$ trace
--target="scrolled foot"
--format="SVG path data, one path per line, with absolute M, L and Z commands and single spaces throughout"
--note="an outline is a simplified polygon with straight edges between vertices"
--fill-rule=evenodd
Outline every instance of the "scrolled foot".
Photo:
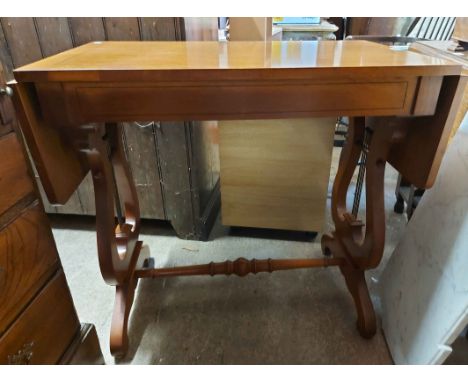
M 110 350 L 112 355 L 117 358 L 125 357 L 128 349 L 128 322 L 131 309 L 134 300 L 135 290 L 139 281 L 134 275 L 134 270 L 142 267 L 149 257 L 149 250 L 146 245 L 142 248 L 142 242 L 138 241 L 135 246 L 134 252 L 129 267 L 131 273 L 129 279 L 125 282 L 116 286 L 116 291 L 113 315 L 111 324 L 110 345 Z
M 120 358 L 126 355 L 128 348 L 128 320 L 132 304 L 133 304 L 134 294 L 137 282 L 137 280 L 131 280 L 130 282 L 125 284 L 116 286 L 116 292 L 113 315 L 111 324 L 110 347 L 111 354 L 116 358 Z
M 345 278 L 347 286 L 353 298 L 355 304 L 357 315 L 357 329 L 362 337 L 368 339 L 372 338 L 376 332 L 376 318 L 375 313 L 368 289 L 363 270 L 355 269 L 347 265 L 345 266 L 341 266 L 340 269 Z
M 376 327 L 377 329 L 375 314 L 373 311 L 371 316 L 364 316 L 358 317 L 357 324 L 356 323 L 360 336 L 366 339 L 371 339 L 376 333 Z

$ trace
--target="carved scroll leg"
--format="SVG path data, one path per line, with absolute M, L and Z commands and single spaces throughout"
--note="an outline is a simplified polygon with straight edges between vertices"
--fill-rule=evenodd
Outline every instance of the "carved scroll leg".
M 361 260 L 366 256 L 356 243 L 351 251 L 346 244 L 361 242 L 363 234 L 361 222 L 356 220 L 347 210 L 346 203 L 346 195 L 361 152 L 361 146 L 364 138 L 365 124 L 364 118 L 353 118 L 350 123 L 347 140 L 340 157 L 339 167 L 333 187 L 332 200 L 332 214 L 336 231 L 331 234 L 323 235 L 322 240 L 322 251 L 324 255 L 345 259 L 344 265 L 339 266 L 345 279 L 347 287 L 353 297 L 357 314 L 357 326 L 361 335 L 366 338 L 372 337 L 376 331 L 376 317 L 367 287 L 364 275 L 365 265 Z
M 122 141 L 122 131 L 120 126 L 113 124 L 106 124 L 104 128 L 97 126 L 88 127 L 83 130 L 88 134 L 88 144 L 82 150 L 86 155 L 92 171 L 96 205 L 96 224 L 99 261 L 102 275 L 107 283 L 116 286 L 116 298 L 111 328 L 111 353 L 115 356 L 124 356 L 128 347 L 128 336 L 127 332 L 128 320 L 134 296 L 137 280 L 134 273 L 136 268 L 142 267 L 145 256 L 141 255 L 141 244 L 138 240 L 140 221 L 138 199 L 128 163 L 125 157 Z M 120 219 L 116 225 L 115 214 L 116 209 Z
M 375 121 L 371 123 L 373 128 L 368 130 L 371 135 L 370 144 L 368 148 L 366 168 L 366 227 L 363 231 L 363 223 L 350 214 L 346 207 L 346 195 L 359 155 L 364 134 L 364 118 L 355 118 L 350 122 L 348 137 L 340 158 L 339 167 L 333 187 L 332 200 L 332 214 L 335 225 L 335 232 L 331 235 L 325 235 L 322 239 L 322 249 L 325 254 L 332 254 L 336 257 L 344 258 L 346 262 L 340 266 L 341 271 L 345 278 L 347 286 L 354 300 L 358 316 L 358 328 L 361 335 L 367 338 L 372 337 L 376 331 L 376 318 L 364 275 L 365 270 L 377 267 L 383 255 L 385 240 L 384 175 L 386 161 L 393 143 L 397 142 L 404 138 L 405 130 L 391 123 Z
M 357 327 L 361 336 L 365 338 L 370 338 L 375 335 L 377 326 L 375 313 L 368 289 L 365 278 L 364 270 L 359 268 L 358 264 L 353 263 L 353 259 L 346 254 L 345 250 L 334 236 L 327 234 L 322 237 L 322 250 L 325 255 L 332 254 L 336 257 L 345 258 L 348 262 L 339 267 L 345 279 L 346 284 L 349 291 L 352 296 L 355 305 L 357 316 Z

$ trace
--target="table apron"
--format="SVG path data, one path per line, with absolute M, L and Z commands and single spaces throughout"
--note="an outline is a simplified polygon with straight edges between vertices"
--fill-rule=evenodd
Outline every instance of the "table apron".
M 188 120 L 224 120 L 269 119 L 316 117 L 345 116 L 402 116 L 429 115 L 434 113 L 439 89 L 435 88 L 431 93 L 418 91 L 427 77 L 410 77 L 390 80 L 359 82 L 290 82 L 276 82 L 187 84 L 79 82 L 59 83 L 35 83 L 43 111 L 46 118 L 59 124 L 78 125 L 94 122 L 120 122 L 158 120 L 165 121 Z M 422 103 L 426 106 L 423 108 L 414 106 Z

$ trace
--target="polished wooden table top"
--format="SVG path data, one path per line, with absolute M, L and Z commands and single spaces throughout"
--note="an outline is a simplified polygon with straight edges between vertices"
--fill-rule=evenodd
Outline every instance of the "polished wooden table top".
M 123 75 L 128 80 L 171 78 L 171 74 L 178 76 L 183 72 L 189 71 L 198 75 L 215 70 L 220 76 L 235 72 L 245 77 L 259 72 L 266 77 L 280 74 L 306 76 L 312 74 L 336 74 L 337 70 L 350 74 L 359 73 L 368 75 L 371 69 L 376 76 L 381 71 L 387 75 L 451 75 L 460 73 L 460 67 L 454 63 L 443 59 L 405 51 L 395 51 L 386 46 L 366 41 L 322 41 L 226 42 L 132 42 L 128 41 L 116 42 L 107 41 L 90 43 L 16 69 L 15 76 L 18 81 L 106 81 L 121 80 Z
M 454 51 L 453 49 L 457 44 L 454 40 L 443 41 L 430 40 L 428 41 L 418 41 L 410 45 L 410 49 L 411 51 L 419 53 L 426 55 L 445 59 L 449 61 L 453 61 L 458 63 L 463 66 L 463 75 L 468 75 L 468 51 Z
M 91 43 L 15 70 L 14 99 L 19 111 L 20 123 L 46 192 L 52 203 L 64 204 L 80 184 L 88 170 L 92 171 L 95 194 L 98 253 L 102 276 L 109 284 L 117 286 L 110 340 L 112 354 L 122 356 L 128 347 L 127 324 L 138 279 L 148 277 L 229 274 L 245 275 L 258 272 L 333 265 L 339 266 L 356 307 L 358 330 L 363 337 L 371 338 L 378 328 L 364 273 L 378 266 L 385 248 L 384 164 L 388 162 L 415 186 L 422 188 L 432 187 L 447 144 L 450 128 L 463 91 L 465 79 L 460 76 L 461 65 L 443 59 L 406 51 L 395 51 L 385 46 L 363 41 L 318 42 L 113 42 Z M 232 261 L 171 268 L 145 268 L 148 251 L 140 251 L 142 242 L 138 240 L 140 222 L 137 192 L 125 154 L 121 121 L 172 121 L 328 117 L 351 116 L 346 145 L 343 149 L 333 189 L 331 209 L 335 228 L 332 234 L 322 236 L 322 250 L 327 258 L 249 260 L 242 258 Z M 366 228 L 346 208 L 346 195 L 360 156 L 367 126 L 372 132 L 366 162 Z M 115 204 L 124 206 L 123 223 L 115 224 Z M 161 142 L 165 144 L 171 135 L 167 135 Z

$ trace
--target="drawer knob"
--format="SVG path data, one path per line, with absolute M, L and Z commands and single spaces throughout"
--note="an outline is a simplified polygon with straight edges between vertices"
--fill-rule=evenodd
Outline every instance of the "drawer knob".
M 30 342 L 23 345 L 23 346 L 16 354 L 8 356 L 8 363 L 11 365 L 25 365 L 29 364 L 31 360 L 33 355 L 33 351 L 32 351 L 34 344 L 34 342 Z
M 13 94 L 13 89 L 11 87 L 7 86 L 0 86 L 0 95 L 4 95 L 9 96 L 11 97 Z

